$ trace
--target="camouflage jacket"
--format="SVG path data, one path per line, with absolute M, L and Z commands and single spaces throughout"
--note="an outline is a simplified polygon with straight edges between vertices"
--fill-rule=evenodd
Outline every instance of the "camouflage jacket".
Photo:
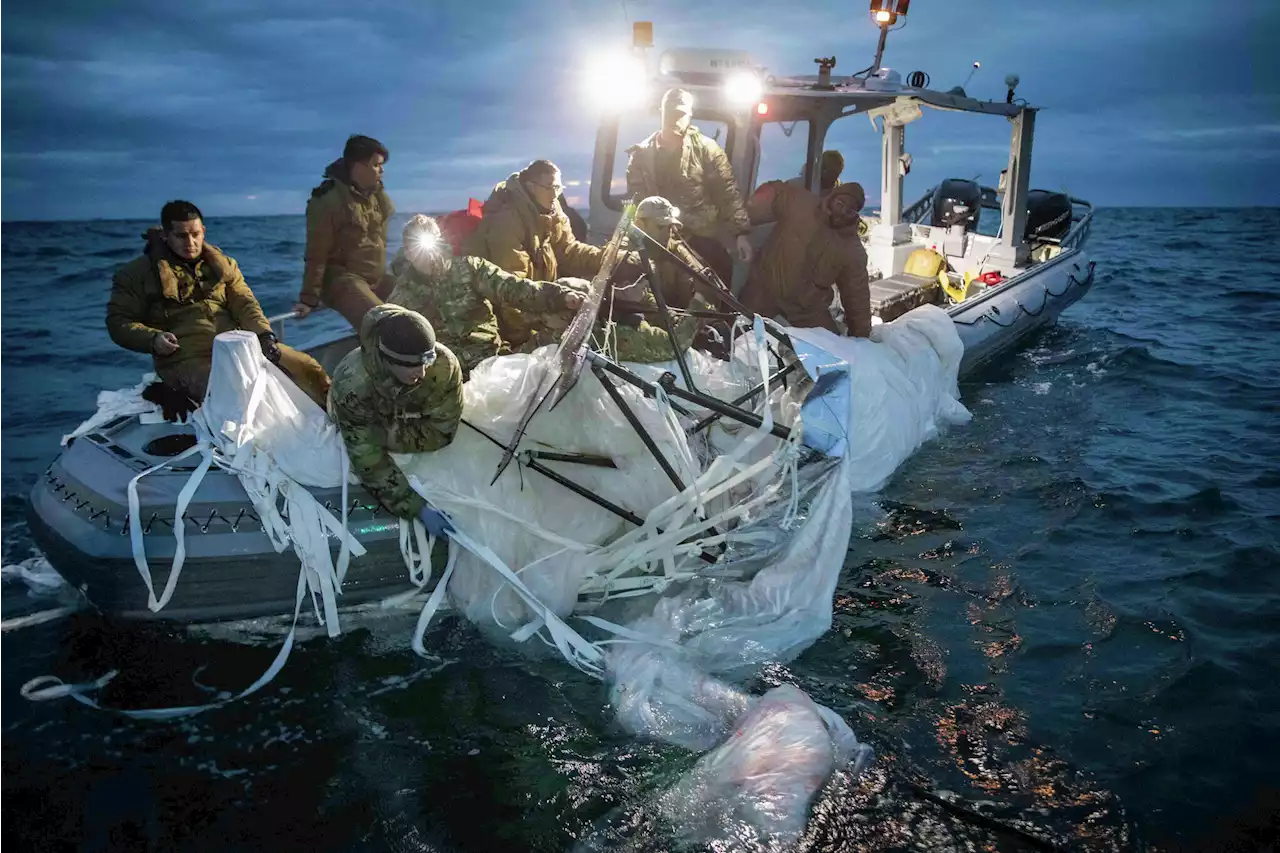
M 618 361 L 637 363 L 657 363 L 675 360 L 667 330 L 642 318 L 634 326 L 610 320 L 608 299 L 601 306 L 593 333 L 597 343 L 603 345 L 606 333 L 612 336 L 612 347 L 616 349 Z M 547 315 L 538 333 L 518 351 L 528 352 L 540 346 L 557 343 L 577 312 L 567 310 Z M 697 318 L 687 315 L 680 315 L 673 324 L 677 342 L 684 350 L 690 346 L 698 329 Z M 576 290 L 585 296 L 589 291 L 589 281 L 570 279 L 560 282 L 564 286 Z M 646 287 L 645 294 L 638 301 L 648 308 L 656 308 L 656 303 Z M 620 299 L 614 311 L 620 313 L 625 312 Z
M 329 413 L 340 429 L 353 469 L 369 492 L 386 510 L 402 518 L 414 518 L 425 502 L 413 489 L 389 453 L 419 453 L 437 450 L 451 444 L 461 418 L 463 404 L 462 375 L 458 360 L 448 348 L 437 342 L 437 358 L 420 383 L 412 386 L 401 384 L 390 374 L 378 352 L 377 324 L 381 319 L 406 310 L 391 303 L 373 307 L 361 321 L 360 347 L 346 355 L 335 370 L 329 398 Z
M 343 272 L 349 272 L 359 276 L 372 286 L 377 284 L 385 270 L 388 223 L 396 209 L 381 186 L 370 194 L 362 193 L 349 183 L 345 168 L 339 159 L 327 167 L 324 181 L 313 190 L 306 209 L 307 226 L 304 277 L 298 301 L 312 305 L 317 304 L 327 282 Z
M 635 201 L 650 196 L 663 196 L 679 208 L 681 221 L 690 233 L 701 236 L 715 237 L 726 231 L 734 236 L 748 233 L 751 225 L 729 161 L 723 150 L 694 127 L 690 127 L 684 139 L 679 164 L 679 172 L 675 174 L 660 174 L 657 142 L 660 131 L 628 149 L 630 157 L 626 172 L 627 192 Z
M 222 332 L 239 328 L 256 334 L 271 331 L 267 319 L 234 260 L 207 242 L 200 257 L 191 265 L 172 255 L 158 228 L 144 234 L 148 244 L 144 254 L 119 269 L 115 274 L 106 314 L 106 327 L 113 341 L 124 348 L 152 355 L 157 371 L 190 360 L 211 358 L 214 337 Z M 162 357 L 153 353 L 153 338 L 161 332 L 170 332 L 179 339 L 180 349 Z
M 510 274 L 489 261 L 474 257 L 454 258 L 444 276 L 436 280 L 430 280 L 398 253 L 391 265 L 396 284 L 387 302 L 421 313 L 433 325 L 438 339 L 458 357 L 465 377 L 484 359 L 510 351 L 500 332 L 495 309 L 509 307 L 535 315 L 565 311 L 564 298 L 572 290 L 552 282 L 533 281 Z

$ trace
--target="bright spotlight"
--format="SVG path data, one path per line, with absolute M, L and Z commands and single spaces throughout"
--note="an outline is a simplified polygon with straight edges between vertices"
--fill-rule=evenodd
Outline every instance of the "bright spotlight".
M 620 54 L 596 56 L 586 65 L 585 91 L 592 104 L 603 111 L 612 112 L 623 112 L 642 107 L 646 101 L 649 93 L 649 83 L 644 62 L 639 56 Z
M 734 106 L 744 106 L 758 103 L 763 93 L 763 85 L 758 75 L 752 72 L 744 70 L 737 70 L 728 76 L 724 84 L 724 91 L 727 101 Z
M 438 250 L 440 243 L 439 238 L 435 235 L 425 231 L 417 234 L 413 237 L 414 248 L 421 253 L 426 253 Z

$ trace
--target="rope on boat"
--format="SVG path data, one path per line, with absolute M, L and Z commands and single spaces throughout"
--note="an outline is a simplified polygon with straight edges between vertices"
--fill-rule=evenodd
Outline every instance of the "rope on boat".
M 1074 287 L 1085 287 L 1093 280 L 1095 262 L 1089 262 L 1088 274 L 1082 280 L 1069 273 L 1067 277 L 1067 285 L 1061 292 L 1055 292 L 1047 286 L 1044 287 L 1044 298 L 1041 306 L 1034 312 L 1015 299 L 1014 304 L 1020 312 L 1032 317 L 1039 317 L 1047 307 L 1049 301 L 1065 296 Z M 963 320 L 953 317 L 953 321 L 958 324 L 968 326 L 973 326 L 984 320 L 991 322 L 1002 328 L 1008 328 L 1014 325 L 1019 320 L 1017 316 L 1006 324 L 998 320 L 995 313 L 988 311 L 971 320 Z

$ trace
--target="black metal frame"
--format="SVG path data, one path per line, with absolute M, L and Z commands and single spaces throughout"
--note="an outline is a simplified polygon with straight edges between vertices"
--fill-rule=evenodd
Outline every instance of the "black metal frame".
M 703 430 L 720 418 L 730 418 L 758 430 L 764 426 L 764 418 L 740 406 L 763 392 L 764 382 L 728 403 L 697 389 L 684 354 L 676 340 L 670 309 L 663 294 L 655 255 L 669 261 L 693 276 L 696 288 L 734 312 L 687 312 L 699 316 L 721 319 L 753 316 L 709 268 L 697 269 L 633 224 L 628 224 L 628 235 L 637 246 L 638 255 L 647 271 L 648 285 L 658 309 L 642 309 L 641 313 L 656 317 L 666 333 L 685 386 L 680 388 L 673 373 L 667 371 L 655 384 L 584 345 L 578 357 L 586 363 L 677 490 L 682 492 L 687 486 L 620 393 L 611 375 L 641 391 L 646 397 L 655 398 L 661 388 L 673 409 L 688 418 L 694 414 L 677 400 L 711 410 L 711 414 L 698 420 L 688 431 L 689 436 Z M 541 459 L 616 468 L 611 459 L 589 454 L 566 454 L 530 450 L 520 455 L 520 463 L 633 524 L 642 525 L 645 520 L 541 463 Z M 493 479 L 495 483 L 510 459 L 514 458 L 525 429 L 519 429 L 507 445 L 464 420 L 465 424 L 505 451 L 503 461 Z M 768 348 L 780 366 L 767 381 L 785 383 L 785 378 L 797 368 L 797 363 L 783 365 L 777 350 Z M 766 332 L 779 343 L 791 348 L 791 340 L 773 324 L 766 321 Z M 776 437 L 787 442 L 793 434 L 789 428 L 774 424 L 769 432 Z M 547 392 L 532 411 L 536 414 L 551 392 Z M 711 563 L 717 559 L 704 551 L 701 557 Z

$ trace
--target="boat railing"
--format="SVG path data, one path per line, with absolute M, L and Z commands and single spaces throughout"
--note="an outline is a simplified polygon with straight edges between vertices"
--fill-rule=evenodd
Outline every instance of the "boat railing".
M 1091 230 L 1094 207 L 1090 202 L 1074 197 L 1069 197 L 1073 208 L 1071 229 L 1059 240 L 1045 240 L 1057 244 L 1064 250 L 1071 248 L 1079 248 L 1087 240 Z M 931 188 L 917 201 L 903 211 L 900 221 L 911 224 L 918 224 L 926 220 L 932 211 L 932 204 L 935 187 Z M 988 193 L 996 193 L 991 188 L 983 187 L 984 203 L 988 197 Z M 1080 206 L 1085 209 L 1083 213 L 1079 213 Z
M 905 209 L 901 215 L 901 221 L 910 224 L 917 224 L 923 221 L 932 212 L 932 203 L 935 187 L 929 188 L 920 199 Z
M 285 342 L 285 325 L 287 320 L 301 320 L 291 309 L 291 311 L 267 317 L 267 321 L 280 342 Z M 319 314 L 327 310 L 323 306 L 313 309 L 311 315 Z
M 1070 200 L 1073 207 L 1073 223 L 1071 228 L 1061 240 L 1060 245 L 1063 250 L 1080 247 L 1087 239 L 1091 229 L 1094 208 L 1091 203 L 1071 196 Z M 1086 208 L 1085 213 L 1078 218 L 1074 218 L 1074 209 L 1077 205 Z

